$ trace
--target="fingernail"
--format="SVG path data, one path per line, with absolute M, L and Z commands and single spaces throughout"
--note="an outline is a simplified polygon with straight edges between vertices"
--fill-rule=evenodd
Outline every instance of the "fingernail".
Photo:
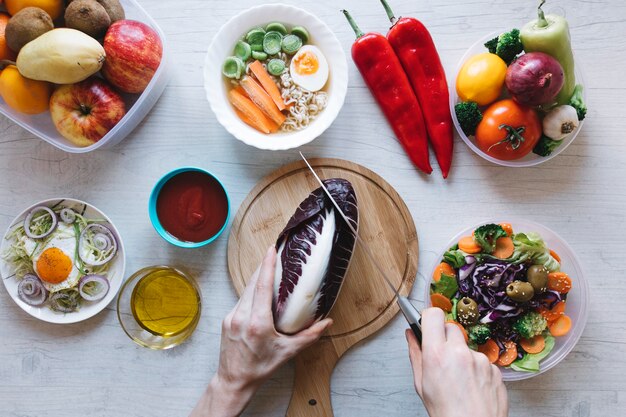
M 267 255 L 271 254 L 271 253 L 274 249 L 274 245 L 270 245 L 268 248 L 267 253 Z

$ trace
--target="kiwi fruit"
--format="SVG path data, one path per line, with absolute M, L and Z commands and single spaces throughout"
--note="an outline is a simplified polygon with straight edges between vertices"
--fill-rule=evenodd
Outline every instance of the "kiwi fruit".
M 65 23 L 67 27 L 81 31 L 90 36 L 98 39 L 104 35 L 111 23 L 111 19 L 103 6 L 94 0 L 74 0 L 67 7 L 65 13 Z
M 94 0 L 103 6 L 109 16 L 112 24 L 117 21 L 125 19 L 125 12 L 123 7 L 119 0 Z M 67 5 L 71 4 L 75 0 L 68 0 Z
M 5 31 L 6 42 L 10 49 L 18 53 L 23 46 L 50 30 L 54 29 L 54 25 L 50 16 L 43 10 L 37 7 L 26 7 L 12 16 L 7 24 Z

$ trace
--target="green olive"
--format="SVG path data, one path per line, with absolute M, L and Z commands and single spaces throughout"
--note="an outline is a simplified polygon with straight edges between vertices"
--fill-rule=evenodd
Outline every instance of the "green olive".
M 457 316 L 458 320 L 462 325 L 466 326 L 474 324 L 478 321 L 479 316 L 479 312 L 477 303 L 472 299 L 468 297 L 463 297 L 457 304 Z
M 509 297 L 513 300 L 517 302 L 524 302 L 528 301 L 533 298 L 534 294 L 534 289 L 532 285 L 528 282 L 516 280 L 514 281 L 506 287 L 506 292 Z
M 548 271 L 544 265 L 532 265 L 527 272 L 527 280 L 532 286 L 536 294 L 542 293 L 546 291 L 548 282 Z

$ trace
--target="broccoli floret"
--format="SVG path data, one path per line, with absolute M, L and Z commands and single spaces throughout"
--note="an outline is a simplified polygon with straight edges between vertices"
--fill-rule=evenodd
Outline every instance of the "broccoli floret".
M 476 242 L 480 245 L 485 252 L 490 254 L 495 250 L 496 242 L 497 238 L 508 236 L 505 230 L 500 225 L 494 224 L 487 224 L 477 228 L 474 232 L 474 238 Z
M 517 29 L 513 29 L 509 32 L 504 33 L 490 40 L 484 44 L 490 53 L 496 54 L 505 61 L 507 65 L 511 63 L 515 57 L 523 51 L 523 46 L 519 36 L 521 32 Z
M 569 104 L 576 109 L 579 121 L 581 121 L 586 117 L 587 107 L 585 103 L 582 95 L 583 87 L 581 84 L 576 84 L 573 94 L 571 98 Z
M 484 45 L 488 50 L 489 52 L 494 54 L 496 53 L 499 36 L 496 37 L 486 42 Z
M 533 149 L 533 153 L 545 157 L 549 156 L 563 141 L 561 140 L 557 141 L 550 138 L 543 134 L 542 136 Z
M 491 335 L 491 331 L 488 325 L 484 324 L 477 324 L 467 329 L 468 331 L 469 340 L 479 345 L 483 344 L 487 342 Z
M 547 327 L 547 322 L 546 318 L 539 313 L 535 311 L 531 311 L 519 318 L 514 322 L 512 326 L 515 331 L 523 338 L 531 338 L 537 335 L 542 333 Z
M 460 102 L 455 105 L 455 112 L 460 126 L 463 132 L 468 136 L 474 135 L 478 125 L 482 120 L 483 116 L 477 103 L 473 102 Z

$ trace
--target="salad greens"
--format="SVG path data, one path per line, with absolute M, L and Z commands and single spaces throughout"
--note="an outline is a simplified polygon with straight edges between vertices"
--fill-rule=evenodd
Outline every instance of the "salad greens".
M 539 264 L 543 265 L 551 272 L 555 272 L 560 270 L 560 264 L 550 253 L 548 248 L 541 236 L 538 233 L 531 232 L 527 233 L 518 233 L 513 235 L 513 240 L 515 248 L 514 253 L 509 260 L 516 263 L 532 262 L 534 264 Z
M 549 332 L 545 332 L 543 336 L 545 340 L 545 346 L 543 350 L 539 353 L 533 354 L 525 353 L 522 358 L 515 361 L 510 365 L 511 369 L 516 371 L 527 372 L 537 372 L 540 370 L 540 366 L 539 362 L 545 358 L 550 354 L 554 347 L 556 341 L 554 337 L 549 334 Z
M 457 292 L 458 288 L 456 277 L 451 275 L 441 274 L 441 277 L 439 281 L 431 283 L 431 293 L 438 293 L 450 298 Z
M 474 237 L 475 241 L 479 244 L 486 253 L 491 254 L 495 249 L 496 244 L 496 240 L 501 237 L 507 237 L 507 233 L 502 226 L 494 224 L 487 224 L 477 228 L 474 232 Z

